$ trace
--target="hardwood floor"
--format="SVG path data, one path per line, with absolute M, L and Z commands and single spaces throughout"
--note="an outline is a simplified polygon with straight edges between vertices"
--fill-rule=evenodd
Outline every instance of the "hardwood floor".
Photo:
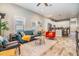
M 52 46 L 52 45 L 48 44 L 45 46 L 42 47 L 41 46 L 38 46 L 38 47 L 34 47 L 35 46 L 33 42 L 30 43 L 23 44 L 23 46 L 20 47 L 21 50 L 21 56 L 76 56 L 78 54 L 76 53 L 76 40 L 68 37 L 57 37 L 55 40 L 46 40 L 47 42 L 51 42 L 53 44 L 54 44 L 53 47 L 49 49 L 46 49 L 46 46 L 47 46 L 47 48 L 49 48 L 49 45 Z M 44 51 L 46 51 L 45 53 L 43 53 Z M 41 52 L 43 52 L 41 53 Z M 48 45 L 48 46 L 47 46 Z M 34 48 L 33 47 L 34 47 Z M 47 51 L 46 50 L 47 50 Z M 43 53 L 43 54 L 42 53 Z
M 59 37 L 57 38 L 56 38 L 58 42 L 51 50 L 47 52 L 44 56 L 76 56 L 76 43 L 75 45 L 76 42 L 77 41 L 68 37 Z

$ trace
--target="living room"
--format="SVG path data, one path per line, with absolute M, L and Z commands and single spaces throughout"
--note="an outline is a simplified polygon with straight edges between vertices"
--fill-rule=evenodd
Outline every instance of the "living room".
M 7 56 L 7 55 L 11 56 L 15 56 L 19 55 L 24 56 L 47 56 L 45 55 L 50 56 L 63 56 L 61 55 L 68 56 L 74 56 L 79 55 L 79 51 L 78 53 L 79 48 L 76 47 L 79 45 L 77 45 L 79 42 L 77 42 L 78 36 L 78 32 L 79 26 L 78 21 L 79 23 L 79 13 L 78 15 L 79 11 L 79 6 L 78 8 L 79 4 L 77 3 L 72 4 L 74 3 L 0 3 L 0 56 L 2 55 L 3 57 L 3 55 Z M 9 52 L 11 53 L 8 53 Z

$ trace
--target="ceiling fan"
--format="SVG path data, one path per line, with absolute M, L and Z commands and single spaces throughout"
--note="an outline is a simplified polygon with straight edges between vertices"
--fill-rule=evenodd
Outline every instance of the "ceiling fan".
M 43 3 L 45 5 L 46 6 L 48 6 L 48 3 Z M 41 3 L 38 3 L 37 6 L 40 6 L 38 5 L 43 4 Z

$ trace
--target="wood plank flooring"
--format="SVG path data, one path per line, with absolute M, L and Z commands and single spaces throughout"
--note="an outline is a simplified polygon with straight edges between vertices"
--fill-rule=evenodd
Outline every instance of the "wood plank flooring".
M 52 40 L 52 41 L 57 41 L 57 43 L 52 48 L 45 52 L 44 54 L 42 54 L 41 56 L 76 56 L 78 54 L 76 53 L 76 40 L 68 37 L 57 37 L 55 40 Z M 34 56 L 33 54 L 30 53 L 34 52 L 34 51 L 26 50 L 25 48 L 27 48 L 27 47 L 25 47 L 25 46 L 21 47 L 21 54 L 22 54 L 21 56 L 28 56 L 28 52 L 30 56 Z M 25 47 L 24 49 L 23 47 Z M 37 55 L 38 57 L 39 55 Z M 29 49 L 29 48 L 28 48 Z M 27 51 L 27 52 L 26 52 Z M 39 52 L 40 53 L 40 52 Z M 31 54 L 31 55 L 30 55 Z
M 60 37 L 56 38 L 58 42 L 51 50 L 47 52 L 44 56 L 76 56 L 76 43 L 75 45 L 76 41 L 75 40 L 68 37 Z

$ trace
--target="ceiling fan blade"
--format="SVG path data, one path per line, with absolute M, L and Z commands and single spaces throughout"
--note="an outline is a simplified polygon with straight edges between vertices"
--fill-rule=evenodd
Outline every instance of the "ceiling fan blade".
M 49 4 L 45 3 L 44 2 L 45 6 L 49 6 L 47 5 Z
M 38 3 L 37 6 L 38 6 L 42 3 Z

